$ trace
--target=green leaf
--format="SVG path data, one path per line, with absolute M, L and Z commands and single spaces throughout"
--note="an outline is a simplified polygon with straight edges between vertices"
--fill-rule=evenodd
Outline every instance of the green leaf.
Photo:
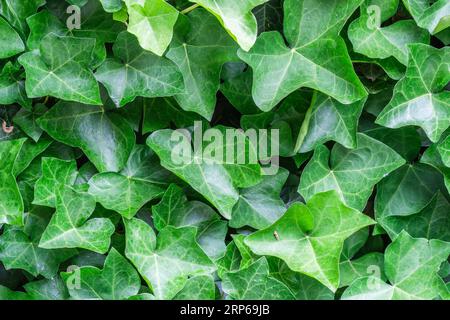
M 134 36 L 126 32 L 122 32 L 118 37 L 113 47 L 115 59 L 108 59 L 100 66 L 95 75 L 97 80 L 103 84 L 107 89 L 111 98 L 117 106 L 123 106 L 128 103 L 133 101 L 137 96 L 150 97 L 158 97 L 171 96 L 175 94 L 183 92 L 183 79 L 177 67 L 168 59 L 159 57 L 142 49 Z
M 263 33 L 258 39 L 254 47 L 247 53 L 241 50 L 237 53 L 241 59 L 252 67 L 254 75 L 253 80 L 253 97 L 258 107 L 264 111 L 268 111 L 289 94 L 301 87 L 308 87 L 322 92 L 345 104 L 353 103 L 363 98 L 368 94 L 352 69 L 351 62 L 343 39 L 339 37 L 339 33 L 347 20 L 363 1 L 359 0 L 332 0 L 286 0 L 284 4 L 285 19 L 284 24 L 284 32 L 289 44 L 289 48 L 285 43 L 281 35 L 277 32 L 271 32 Z
M 340 269 L 340 282 L 339 286 L 344 287 L 348 286 L 358 279 L 367 277 L 373 273 L 377 273 L 384 282 L 385 278 L 383 269 L 384 267 L 384 258 L 382 253 L 372 252 L 353 260 L 349 259 L 345 260 L 341 260 L 339 267 Z
M 23 44 L 22 40 L 15 30 L 11 27 L 7 21 L 0 16 L 0 59 L 8 58 L 13 56 L 24 51 L 25 49 L 24 42 Z
M 177 164 L 172 156 L 174 152 L 180 152 L 173 148 L 186 147 L 185 140 L 185 136 L 181 136 L 182 134 L 175 135 L 176 140 L 180 141 L 178 144 L 172 139 L 174 131 L 166 129 L 154 132 L 148 139 L 147 143 L 155 152 L 161 160 L 161 165 L 191 185 L 191 187 L 201 194 L 217 208 L 224 217 L 230 218 L 232 209 L 238 200 L 238 193 L 233 184 L 229 173 L 221 164 L 209 164 L 203 161 L 199 163 L 191 160 L 183 164 Z
M 405 161 L 393 150 L 382 143 L 363 134 L 357 134 L 357 149 L 347 149 L 337 144 L 333 148 L 330 153 L 327 147 L 323 146 L 316 147 L 313 157 L 303 171 L 299 187 L 299 192 L 307 201 L 317 193 L 331 190 L 335 190 L 343 201 L 349 206 L 359 210 L 363 210 L 372 192 L 373 188 L 382 178 L 402 165 Z
M 392 99 L 382 112 L 377 119 L 377 123 L 384 126 L 392 128 L 397 128 L 409 125 L 420 126 L 425 132 L 431 141 L 435 142 L 438 141 L 441 135 L 450 125 L 449 101 L 450 95 L 444 88 L 450 80 L 449 64 L 450 50 L 449 48 L 436 49 L 432 47 L 420 44 L 414 44 L 409 46 L 409 54 L 408 67 L 405 77 L 396 84 Z
M 153 199 L 162 195 L 164 191 L 164 187 L 166 183 L 170 178 L 169 173 L 159 166 L 159 160 L 153 152 L 146 146 L 136 145 L 131 154 L 126 166 L 118 173 L 108 172 L 104 173 L 100 173 L 92 177 L 89 182 L 89 193 L 103 206 L 108 209 L 113 210 L 119 213 L 124 217 L 130 219 L 137 213 L 140 208 Z
M 0 141 L 0 163 L 2 163 L 0 170 L 0 224 L 23 225 L 23 218 L 24 204 L 15 178 L 13 174 L 13 167 L 16 160 L 25 140 L 24 138 L 19 140 Z
M 230 222 L 230 227 L 236 228 L 240 228 L 247 225 L 256 229 L 262 229 L 269 226 L 281 217 L 286 210 L 284 203 L 280 197 L 281 190 L 288 177 L 288 171 L 283 169 L 274 176 L 265 176 L 261 182 L 253 187 L 242 189 L 239 195 L 239 199 L 232 212 L 232 216 Z
M 17 229 L 9 229 L 0 236 L 0 261 L 4 264 L 7 269 L 22 269 L 34 276 L 42 275 L 47 278 L 51 278 L 57 273 L 60 263 L 68 259 L 72 254 L 72 252 L 65 250 L 49 250 L 38 247 L 38 244 L 30 239 L 24 232 Z
M 263 257 L 248 267 L 232 273 L 226 273 L 223 277 L 222 287 L 225 293 L 229 295 L 231 298 L 239 300 L 295 300 L 294 296 L 290 290 L 283 283 L 269 275 L 269 266 L 266 259 Z
M 445 241 L 450 242 L 450 231 L 448 227 L 450 220 L 450 205 L 448 201 L 442 193 L 438 191 L 427 205 L 427 206 L 418 213 L 406 216 L 395 215 L 391 216 L 377 218 L 377 221 L 382 225 L 384 230 L 389 234 L 391 238 L 395 238 L 403 230 L 407 231 L 411 236 L 416 238 L 439 239 Z
M 269 0 L 230 0 L 226 1 L 204 0 L 188 0 L 198 4 L 203 7 L 216 16 L 224 27 L 237 42 L 243 50 L 247 51 L 252 47 L 256 40 L 257 36 L 257 21 L 252 11 L 255 7 L 263 4 Z
M 341 201 L 338 194 L 334 191 L 324 193 L 317 194 L 308 201 L 307 205 L 297 203 L 293 204 L 283 216 L 271 226 L 247 237 L 245 242 L 253 252 L 259 255 L 268 255 L 277 257 L 285 261 L 291 270 L 303 273 L 318 280 L 334 292 L 339 286 L 339 259 L 345 239 L 363 227 L 373 224 L 373 220 L 356 210 L 345 206 Z
M 56 140 L 74 147 L 80 148 L 100 172 L 110 171 L 115 172 L 120 171 L 125 165 L 134 146 L 135 137 L 133 131 L 125 121 L 113 111 L 107 111 L 103 107 L 86 105 L 60 101 L 45 114 L 37 120 L 38 124 L 51 136 Z
M 7 62 L 0 73 L 0 104 L 10 105 L 11 104 L 17 103 L 24 107 L 28 109 L 31 107 L 30 102 L 26 94 L 24 81 L 21 76 L 20 65 Z
M 438 240 L 414 239 L 404 231 L 387 247 L 385 254 L 385 267 L 386 275 L 390 283 L 389 285 L 376 277 L 370 277 L 362 278 L 352 283 L 350 287 L 343 293 L 343 299 L 388 300 L 434 299 L 438 296 L 441 280 L 437 274 L 441 263 L 447 259 L 450 253 L 450 243 Z
M 65 187 L 55 190 L 56 198 L 56 211 L 45 230 L 39 243 L 39 247 L 47 249 L 64 248 L 82 248 L 100 253 L 105 253 L 108 249 L 110 245 L 110 238 L 114 231 L 114 226 L 110 220 L 106 218 L 95 218 L 89 219 L 95 208 L 95 200 L 89 195 L 85 193 L 80 193 L 68 187 Z
M 211 276 L 207 275 L 198 275 L 200 276 L 195 276 L 188 279 L 186 284 L 184 288 L 174 297 L 174 300 L 215 300 L 215 292 L 216 288 L 214 280 Z
M 28 29 L 26 22 L 27 18 L 37 12 L 38 8 L 45 4 L 45 0 L 31 0 L 27 1 L 17 0 L 2 0 L 0 3 L 0 15 L 6 18 L 13 27 L 20 32 L 21 36 L 23 36 L 27 33 Z
M 36 121 L 42 115 L 48 110 L 46 106 L 42 104 L 38 104 L 34 106 L 32 111 L 29 111 L 24 108 L 20 109 L 18 113 L 14 116 L 14 123 L 20 127 L 22 131 L 26 133 L 28 136 L 34 140 L 34 142 L 38 142 L 42 135 L 43 131 L 38 125 Z
M 375 1 L 371 0 L 367 0 L 361 7 L 361 14 L 359 18 L 352 22 L 349 27 L 348 34 L 349 38 L 353 45 L 354 50 L 371 58 L 380 59 L 385 59 L 390 57 L 394 57 L 404 65 L 408 65 L 408 51 L 407 44 L 420 43 L 429 44 L 429 36 L 428 32 L 418 27 L 413 20 L 402 20 L 389 25 L 381 27 L 381 23 L 384 23 L 396 13 L 395 7 L 398 5 L 398 0 Z M 379 24 L 371 20 L 373 12 L 370 10 L 372 5 L 381 5 L 377 7 L 380 11 L 380 17 Z
M 135 266 L 140 274 L 153 290 L 153 293 L 157 299 L 170 299 L 183 289 L 187 282 L 188 276 L 192 276 L 211 273 L 215 269 L 214 265 L 211 261 L 195 241 L 196 233 L 196 229 L 192 227 L 175 228 L 170 226 L 165 228 L 156 236 L 153 230 L 143 221 L 136 219 L 124 221 L 126 230 L 126 248 L 125 252 L 126 256 Z
M 216 94 L 220 87 L 220 72 L 224 63 L 237 60 L 236 52 L 237 48 L 235 43 L 212 16 L 202 9 L 197 9 L 188 15 L 186 22 L 183 18 L 177 26 L 175 36 L 166 55 L 171 60 L 177 65 L 183 75 L 185 87 L 184 93 L 178 94 L 175 97 L 183 110 L 196 112 L 208 120 L 212 118 L 216 103 Z
M 423 0 L 403 0 L 404 5 L 411 14 L 418 25 L 423 28 L 428 30 L 430 34 L 434 34 L 439 32 L 449 27 L 450 25 L 449 19 L 450 13 L 450 4 L 445 0 L 439 0 L 434 2 L 430 2 Z
M 78 174 L 76 162 L 73 160 L 67 161 L 54 158 L 42 158 L 42 175 L 36 182 L 34 192 L 34 197 L 33 204 L 38 205 L 52 207 L 56 207 L 56 191 L 59 190 L 65 186 L 71 186 L 74 184 Z
M 24 66 L 27 76 L 25 84 L 27 95 L 32 98 L 36 98 L 49 95 L 66 100 L 89 104 L 100 105 L 101 103 L 99 88 L 94 76 L 90 68 L 93 62 L 93 55 L 95 44 L 95 39 L 87 38 L 63 37 L 53 34 L 49 34 L 42 39 L 40 43 L 39 51 L 28 52 L 19 57 L 19 62 Z
M 95 267 L 89 266 L 82 267 L 71 272 L 65 272 L 61 274 L 69 289 L 70 296 L 74 299 L 79 300 L 91 300 L 95 299 L 110 300 L 123 300 L 135 295 L 139 292 L 140 286 L 140 279 L 138 273 L 133 267 L 116 249 L 112 248 L 105 260 L 104 266 L 102 270 Z M 79 286 L 74 285 L 73 277 L 79 277 Z
M 152 52 L 159 56 L 162 56 L 171 42 L 173 35 L 173 29 L 178 18 L 179 12 L 177 10 L 164 0 L 124 0 L 128 9 L 129 19 L 128 31 L 137 37 L 142 48 Z
M 51 279 L 40 280 L 32 282 L 25 284 L 24 287 L 32 299 L 37 300 L 49 300 L 53 301 L 58 300 L 65 300 L 69 298 L 69 295 L 66 287 L 64 283 L 59 276 L 56 276 Z
M 122 8 L 122 0 L 100 0 L 101 3 L 105 11 L 111 13 L 120 11 Z
M 335 141 L 347 148 L 355 148 L 357 145 L 357 131 L 358 121 L 365 103 L 365 99 L 350 105 L 344 105 L 323 94 L 315 94 L 312 99 L 311 104 L 308 110 L 301 128 L 294 150 L 304 153 L 314 150 L 319 145 L 331 140 Z

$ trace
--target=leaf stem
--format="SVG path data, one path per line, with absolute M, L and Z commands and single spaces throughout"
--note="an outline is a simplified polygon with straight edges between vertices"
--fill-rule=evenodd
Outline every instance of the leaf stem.
M 197 4 L 195 4 L 181 11 L 181 14 L 186 14 L 192 11 L 201 5 Z

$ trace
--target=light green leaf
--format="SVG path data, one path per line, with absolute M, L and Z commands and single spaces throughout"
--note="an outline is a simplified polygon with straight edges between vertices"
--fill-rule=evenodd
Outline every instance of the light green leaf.
M 64 272 L 60 275 L 66 283 L 71 297 L 77 300 L 95 300 L 99 299 L 106 300 L 123 300 L 135 295 L 139 292 L 140 286 L 140 279 L 138 273 L 133 267 L 116 249 L 112 248 L 105 260 L 104 267 L 102 270 L 95 267 L 89 266 L 82 267 L 71 272 Z M 79 287 L 73 285 L 73 277 L 79 277 Z
M 27 95 L 31 98 L 36 98 L 50 95 L 61 99 L 89 104 L 100 105 L 101 103 L 99 88 L 94 76 L 90 68 L 93 62 L 93 55 L 95 44 L 95 39 L 87 38 L 63 37 L 54 34 L 50 34 L 41 39 L 39 51 L 28 52 L 19 57 L 19 62 L 24 66 L 27 76 L 25 84 Z
M 231 298 L 239 300 L 295 300 L 294 296 L 287 286 L 280 281 L 274 278 L 269 275 L 269 266 L 265 257 L 263 257 L 248 267 L 235 272 L 224 274 L 223 278 L 222 287 L 225 293 L 227 293 Z
M 404 5 L 411 14 L 418 25 L 423 28 L 428 30 L 431 34 L 435 34 L 449 27 L 450 25 L 450 3 L 445 0 L 439 0 L 432 2 L 424 0 L 403 0 Z
M 200 276 L 195 276 L 189 279 L 188 280 L 185 286 L 174 298 L 174 300 L 215 300 L 215 292 L 216 288 L 213 277 L 208 275 L 198 275 Z
M 42 175 L 36 182 L 34 192 L 34 197 L 33 204 L 38 205 L 52 207 L 56 207 L 56 190 L 59 190 L 65 186 L 71 186 L 74 184 L 78 174 L 76 162 L 73 160 L 67 161 L 54 158 L 42 158 Z
M 138 38 L 141 47 L 158 55 L 162 56 L 171 42 L 173 35 L 173 29 L 178 18 L 179 12 L 177 10 L 164 0 L 124 0 L 128 9 L 129 20 L 128 31 L 133 34 Z
M 293 204 L 283 216 L 271 226 L 247 237 L 245 242 L 253 252 L 259 255 L 268 255 L 277 257 L 285 261 L 291 270 L 303 273 L 318 280 L 334 292 L 339 286 L 339 260 L 344 240 L 363 227 L 373 224 L 373 220 L 356 210 L 345 206 L 341 201 L 338 194 L 334 191 L 317 194 L 311 198 L 306 205 L 298 203 Z
M 124 221 L 126 230 L 126 248 L 125 253 L 127 258 L 134 264 L 138 271 L 153 290 L 153 293 L 157 299 L 170 299 L 183 289 L 187 282 L 188 276 L 192 276 L 211 273 L 215 269 L 214 265 L 211 261 L 195 241 L 196 233 L 196 229 L 192 227 L 175 228 L 170 226 L 165 228 L 156 236 L 153 230 L 143 221 L 136 219 L 132 219 L 128 221 Z
M 396 300 L 435 299 L 439 294 L 439 288 L 442 281 L 437 274 L 441 263 L 447 259 L 450 253 L 450 243 L 437 240 L 416 239 L 412 237 L 404 231 L 387 247 L 385 254 L 385 271 L 390 284 L 388 284 L 376 277 L 372 277 L 362 278 L 352 283 L 350 287 L 343 293 L 343 299 L 386 300 Z
M 255 7 L 263 4 L 269 0 L 192 0 L 188 0 L 202 6 L 216 16 L 224 27 L 237 42 L 243 50 L 247 51 L 252 47 L 256 40 L 258 28 L 257 27 L 257 21 L 252 11 Z
M 426 45 L 418 44 L 409 45 L 409 54 L 408 67 L 405 77 L 396 84 L 392 99 L 382 112 L 377 119 L 378 124 L 392 128 L 397 128 L 409 125 L 420 126 L 425 132 L 430 139 L 434 142 L 438 141 L 441 135 L 450 125 L 450 110 L 449 105 L 450 93 L 444 89 L 450 80 L 450 48 L 446 47 L 441 49 L 437 49 Z
M 393 16 L 396 12 L 395 8 L 398 4 L 398 0 L 388 0 L 382 1 L 366 0 L 366 2 L 361 6 L 361 16 L 350 24 L 348 34 L 349 38 L 353 45 L 354 50 L 371 58 L 380 59 L 385 59 L 393 56 L 404 65 L 408 65 L 408 51 L 407 44 L 420 43 L 429 44 L 429 36 L 428 32 L 418 27 L 413 20 L 402 20 L 381 28 L 381 24 Z M 371 10 L 372 5 L 377 5 L 380 11 L 380 15 L 379 26 L 376 21 L 371 21 L 373 18 Z

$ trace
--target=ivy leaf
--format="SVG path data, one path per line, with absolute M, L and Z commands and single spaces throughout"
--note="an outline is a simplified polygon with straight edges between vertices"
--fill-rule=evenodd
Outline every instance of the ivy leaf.
M 293 204 L 283 216 L 271 226 L 247 237 L 245 242 L 253 252 L 259 255 L 268 255 L 277 257 L 285 261 L 291 270 L 303 273 L 316 279 L 334 292 L 339 286 L 339 259 L 345 239 L 363 227 L 373 224 L 373 220 L 354 209 L 347 207 L 342 203 L 338 194 L 334 191 L 317 194 L 308 201 L 306 205 L 298 203 Z
M 30 100 L 27 96 L 25 90 L 25 86 L 24 81 L 22 77 L 20 69 L 20 65 L 7 62 L 3 67 L 0 76 L 0 104 L 10 105 L 11 104 L 17 103 L 25 108 L 30 109 L 31 107 Z
M 437 273 L 442 262 L 447 260 L 450 253 L 450 243 L 438 240 L 414 239 L 407 232 L 402 231 L 398 237 L 387 247 L 385 254 L 385 271 L 390 284 L 388 284 L 379 279 L 374 277 L 362 278 L 353 282 L 349 288 L 343 293 L 343 299 L 396 300 L 425 299 L 435 299 L 438 295 L 441 281 Z
M 188 276 L 193 276 L 203 274 L 208 274 L 214 271 L 215 267 L 211 261 L 198 245 L 195 240 L 196 234 L 196 229 L 191 227 L 177 228 L 169 226 L 165 228 L 156 236 L 153 230 L 145 222 L 136 219 L 124 221 L 126 230 L 126 248 L 125 253 L 127 258 L 134 264 L 138 271 L 153 290 L 153 293 L 157 299 L 170 299 L 183 289 L 187 282 Z
M 184 93 L 174 96 L 183 110 L 196 112 L 208 120 L 212 118 L 216 103 L 216 94 L 220 87 L 220 72 L 224 63 L 232 61 L 237 61 L 236 51 L 237 47 L 234 42 L 214 18 L 202 9 L 197 9 L 189 14 L 186 21 L 182 20 L 177 26 L 175 36 L 166 55 L 171 60 L 177 65 L 183 75 L 185 87 Z
M 359 210 L 363 210 L 372 192 L 373 188 L 383 177 L 401 166 L 405 161 L 393 150 L 382 143 L 363 134 L 357 134 L 357 149 L 347 149 L 337 144 L 333 148 L 331 152 L 324 146 L 318 146 L 315 151 L 313 157 L 303 171 L 298 191 L 307 201 L 318 192 L 322 192 L 330 190 L 335 190 L 343 201 L 349 206 Z
M 65 100 L 74 101 L 89 104 L 100 105 L 101 101 L 98 85 L 92 72 L 89 68 L 93 61 L 93 53 L 95 45 L 95 39 L 87 38 L 63 37 L 53 34 L 49 34 L 40 41 L 40 51 L 28 52 L 19 57 L 19 62 L 24 66 L 27 76 L 25 84 L 27 95 L 32 98 L 36 98 L 49 95 Z
M 338 35 L 347 20 L 363 1 L 359 0 L 344 1 L 340 0 L 327 1 L 307 0 L 286 0 L 284 4 L 285 19 L 284 24 L 284 32 L 290 46 L 286 46 L 284 40 L 278 32 L 271 32 L 263 33 L 258 39 L 254 47 L 247 53 L 241 50 L 237 53 L 241 59 L 252 67 L 254 75 L 253 80 L 253 97 L 258 107 L 263 111 L 268 111 L 289 94 L 302 87 L 308 87 L 322 92 L 345 104 L 353 103 L 363 98 L 368 94 L 354 72 L 351 63 L 344 41 Z M 332 57 L 329 52 L 335 52 Z
M 198 275 L 200 276 L 195 276 L 188 279 L 186 284 L 184 288 L 174 297 L 174 300 L 215 300 L 215 292 L 216 288 L 213 277 L 208 275 Z
M 430 34 L 435 34 L 449 27 L 450 5 L 447 0 L 439 0 L 432 3 L 422 0 L 403 0 L 404 5 L 411 14 L 418 25 L 423 28 L 428 30 Z
M 239 300 L 295 300 L 294 296 L 287 286 L 278 280 L 269 276 L 269 266 L 265 257 L 263 257 L 248 267 L 232 273 L 226 273 L 223 277 L 222 289 L 232 298 Z
M 67 250 L 49 250 L 38 247 L 38 244 L 30 239 L 27 234 L 20 230 L 16 229 L 9 229 L 0 236 L 0 261 L 4 264 L 7 269 L 22 269 L 34 276 L 42 275 L 47 278 L 51 278 L 57 273 L 60 263 L 68 259 L 73 253 Z
M 104 10 L 107 12 L 111 13 L 120 11 L 122 8 L 122 0 L 100 0 Z
M 111 98 L 117 106 L 123 106 L 128 103 L 133 101 L 137 96 L 150 97 L 159 97 L 170 96 L 183 92 L 183 79 L 176 66 L 168 59 L 159 57 L 142 49 L 139 45 L 135 37 L 125 31 L 118 36 L 113 48 L 115 59 L 108 59 L 100 66 L 95 75 L 98 81 L 102 83 L 107 89 Z
M 34 197 L 33 204 L 38 205 L 52 207 L 56 207 L 56 190 L 57 190 L 66 186 L 71 186 L 74 184 L 78 174 L 75 160 L 66 161 L 55 158 L 42 158 L 42 175 L 36 182 L 34 190 Z
M 0 17 L 0 59 L 3 59 L 11 57 L 25 50 L 24 44 L 22 40 L 15 30 L 10 26 L 6 20 Z
M 351 259 L 341 260 L 339 268 L 340 268 L 340 287 L 345 287 L 351 285 L 355 281 L 361 278 L 365 278 L 372 273 L 378 273 L 380 278 L 384 281 L 385 280 L 384 269 L 384 257 L 382 253 L 376 252 L 372 252 L 355 259 Z
M 378 222 L 382 225 L 384 230 L 389 234 L 391 238 L 394 238 L 403 230 L 407 231 L 411 236 L 417 238 L 438 239 L 445 241 L 450 242 L 450 229 L 447 227 L 450 223 L 450 204 L 443 194 L 438 191 L 433 197 L 431 201 L 418 213 L 406 216 L 395 215 L 391 216 L 377 218 Z
M 95 200 L 89 195 L 85 193 L 80 193 L 68 187 L 55 190 L 56 196 L 56 211 L 45 230 L 39 243 L 39 247 L 47 249 L 66 248 L 82 248 L 100 253 L 105 253 L 108 249 L 110 245 L 110 238 L 114 231 L 114 226 L 110 220 L 106 218 L 95 218 L 89 219 L 95 208 Z
M 38 8 L 45 4 L 45 0 L 31 0 L 27 1 L 17 0 L 4 0 L 0 2 L 0 14 L 7 19 L 14 28 L 19 31 L 21 36 L 23 36 L 27 33 L 28 29 L 26 22 L 27 17 L 32 15 L 37 12 Z
M 178 10 L 177 10 L 164 0 L 125 0 L 128 11 L 129 19 L 128 31 L 136 36 L 139 41 L 141 47 L 154 53 L 159 56 L 162 56 L 171 42 L 173 35 L 173 30 L 179 14 Z
M 24 285 L 25 290 L 29 294 L 32 299 L 37 300 L 49 300 L 53 301 L 58 300 L 66 300 L 70 297 L 67 289 L 63 281 L 58 275 L 50 279 L 47 279 L 30 282 Z
M 377 196 L 375 202 L 375 209 L 378 220 L 388 216 L 406 216 L 417 213 L 423 209 L 427 205 L 438 190 L 445 191 L 441 174 L 436 170 L 430 166 L 418 163 L 413 165 L 405 165 L 394 172 L 379 183 L 377 187 Z
M 165 226 L 183 227 L 190 226 L 197 227 L 197 241 L 200 246 L 211 259 L 216 259 L 222 256 L 226 250 L 224 241 L 226 236 L 228 227 L 226 222 L 220 220 L 220 216 L 210 207 L 204 203 L 199 201 L 188 201 L 183 191 L 176 184 L 171 184 L 166 191 L 161 201 L 152 207 L 152 215 L 154 224 L 157 230 L 162 230 Z
M 450 167 L 450 135 L 449 135 L 438 144 L 437 148 L 442 160 L 445 165 L 445 166 Z
M 260 183 L 252 187 L 247 188 L 240 190 L 239 199 L 232 212 L 232 216 L 230 222 L 230 227 L 236 228 L 240 228 L 247 225 L 256 229 L 262 229 L 269 226 L 281 217 L 286 210 L 284 203 L 280 197 L 281 190 L 288 177 L 288 171 L 281 168 L 275 176 L 265 176 Z
M 38 104 L 34 106 L 32 111 L 28 111 L 27 109 L 23 108 L 19 110 L 16 114 L 14 118 L 14 123 L 20 127 L 23 132 L 27 134 L 31 138 L 32 138 L 34 142 L 38 142 L 42 135 L 43 131 L 38 125 L 36 121 L 38 117 L 42 116 L 48 109 L 44 104 Z
M 176 136 L 179 141 L 181 137 L 181 141 L 178 145 L 172 138 L 175 131 L 168 130 L 160 130 L 155 132 L 148 138 L 147 143 L 158 155 L 161 161 L 161 165 L 185 181 L 190 184 L 190 186 L 201 194 L 216 207 L 225 218 L 230 218 L 231 212 L 233 207 L 238 200 L 238 192 L 233 185 L 233 181 L 228 172 L 222 165 L 216 164 L 209 164 L 203 161 L 197 163 L 191 159 L 185 159 L 188 163 L 181 164 L 177 164 L 172 156 L 175 148 L 185 147 L 186 143 L 183 143 L 185 136 L 180 136 L 180 134 Z
M 420 126 L 425 132 L 430 139 L 434 142 L 438 141 L 441 135 L 450 125 L 449 101 L 450 95 L 444 88 L 450 80 L 449 64 L 450 56 L 450 48 L 446 47 L 441 49 L 436 49 L 427 45 L 417 44 L 413 44 L 409 46 L 409 54 L 408 67 L 405 77 L 396 84 L 392 99 L 382 112 L 377 119 L 378 124 L 392 128 L 397 128 L 409 125 L 413 125 Z
M 263 4 L 269 0 L 232 0 L 226 1 L 204 0 L 190 0 L 190 1 L 198 4 L 203 7 L 216 16 L 224 27 L 237 42 L 243 50 L 247 51 L 252 47 L 256 40 L 258 28 L 257 27 L 257 21 L 252 11 L 255 7 Z
M 130 153 L 134 146 L 135 137 L 133 131 L 123 119 L 113 112 L 109 112 L 102 107 L 60 101 L 45 114 L 37 120 L 38 124 L 51 136 L 56 140 L 74 147 L 80 148 L 100 172 L 110 171 L 115 172 L 120 171 L 125 165 L 128 159 Z M 109 143 L 114 140 L 113 144 Z
M 25 139 L 0 141 L 0 163 L 2 163 L 0 170 L 0 224 L 23 225 L 23 218 L 24 204 L 15 178 L 13 174 L 13 167 L 19 153 L 25 141 Z
M 353 22 L 349 27 L 348 34 L 349 38 L 353 45 L 354 50 L 371 58 L 380 59 L 385 59 L 393 56 L 404 65 L 408 65 L 408 51 L 407 44 L 420 43 L 429 44 L 429 36 L 428 32 L 418 27 L 413 20 L 402 20 L 381 28 L 381 24 L 393 16 L 397 11 L 392 9 L 398 5 L 398 0 L 389 0 L 380 3 L 379 1 L 367 1 L 362 5 L 360 17 Z M 370 21 L 371 17 L 369 7 L 374 3 L 379 6 L 380 14 L 380 25 L 373 25 L 376 23 Z
M 350 105 L 344 105 L 335 100 L 325 95 L 316 93 L 313 97 L 298 136 L 295 148 L 294 150 L 304 153 L 314 150 L 319 145 L 331 140 L 335 141 L 347 148 L 356 148 L 357 137 L 356 135 L 358 123 L 365 101 L 365 99 L 354 103 Z
M 140 279 L 138 273 L 133 267 L 116 249 L 112 248 L 105 261 L 103 270 L 90 266 L 86 266 L 71 272 L 64 272 L 60 275 L 67 284 L 70 295 L 73 299 L 82 300 L 86 299 L 93 300 L 101 299 L 104 300 L 123 300 L 135 295 L 139 292 L 140 286 Z M 74 277 L 79 277 L 80 287 L 78 288 L 72 285 L 71 280 Z
M 118 173 L 108 172 L 95 175 L 89 182 L 89 193 L 95 197 L 96 201 L 103 205 L 107 209 L 116 211 L 126 218 L 130 219 L 137 213 L 140 208 L 153 199 L 162 195 L 164 191 L 165 181 L 170 180 L 170 173 L 160 167 L 158 158 L 148 147 L 140 145 L 136 145 L 131 154 L 126 166 Z

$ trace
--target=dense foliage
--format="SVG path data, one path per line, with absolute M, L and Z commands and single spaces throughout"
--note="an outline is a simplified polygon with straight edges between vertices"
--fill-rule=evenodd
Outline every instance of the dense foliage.
M 450 299 L 450 47 L 450 1 L 443 0 L 0 0 L 0 249 L 0 299 Z M 213 162 L 178 163 L 173 157 L 173 135 L 180 127 L 195 131 L 194 122 L 223 132 L 231 128 L 270 130 L 279 134 L 280 168 L 268 176 L 261 157 L 257 163 Z M 232 149 L 243 150 L 248 158 L 258 147 L 248 138 L 233 140 Z

